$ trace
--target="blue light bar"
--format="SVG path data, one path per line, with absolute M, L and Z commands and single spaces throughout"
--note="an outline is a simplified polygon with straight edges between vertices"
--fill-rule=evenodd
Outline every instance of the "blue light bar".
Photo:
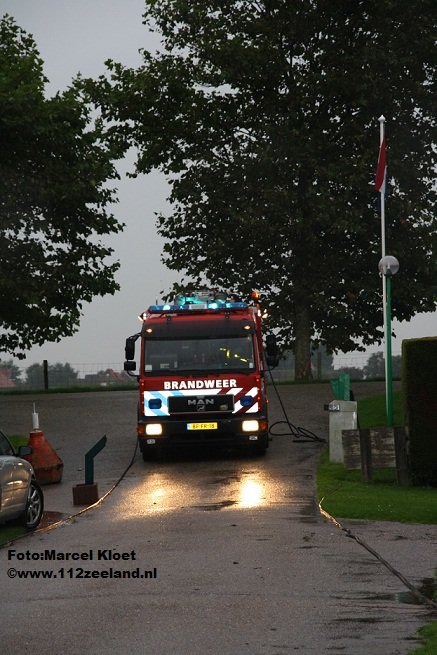
M 166 304 L 164 305 L 153 305 L 149 306 L 148 311 L 151 313 L 159 313 L 175 311 L 180 309 L 180 307 L 176 305 L 170 305 Z
M 151 313 L 192 312 L 210 310 L 214 310 L 218 311 L 226 309 L 229 310 L 234 310 L 245 309 L 249 306 L 243 302 L 237 302 L 233 303 L 229 302 L 217 302 L 216 300 L 208 303 L 186 303 L 182 305 L 171 305 L 167 304 L 163 305 L 151 305 L 148 310 Z

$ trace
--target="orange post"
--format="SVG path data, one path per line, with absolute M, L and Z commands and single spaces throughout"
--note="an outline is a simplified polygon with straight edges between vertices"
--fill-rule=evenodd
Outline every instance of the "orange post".
M 30 432 L 29 442 L 28 444 L 32 449 L 32 453 L 24 458 L 31 463 L 34 469 L 37 482 L 43 485 L 60 482 L 62 478 L 63 470 L 63 462 L 56 452 L 47 440 L 43 432 L 39 429 L 35 429 Z

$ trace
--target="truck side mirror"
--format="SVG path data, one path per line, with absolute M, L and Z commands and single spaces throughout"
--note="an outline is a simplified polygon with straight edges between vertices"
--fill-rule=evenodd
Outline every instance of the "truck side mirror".
M 124 369 L 129 375 L 136 370 L 136 364 L 134 360 L 135 358 L 135 343 L 141 334 L 139 333 L 131 336 L 126 339 L 125 348 L 125 357 L 126 361 L 124 363 Z
M 130 337 L 129 336 L 126 340 L 125 349 L 125 358 L 127 361 L 131 361 L 135 359 L 135 342 L 139 335 L 135 335 Z
M 266 336 L 266 362 L 268 367 L 272 368 L 277 366 L 279 362 L 279 352 L 277 344 L 276 336 L 272 334 Z

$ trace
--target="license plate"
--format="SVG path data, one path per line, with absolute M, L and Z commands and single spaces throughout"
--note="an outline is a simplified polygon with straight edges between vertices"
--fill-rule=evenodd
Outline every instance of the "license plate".
M 218 424 L 215 422 L 206 422 L 202 423 L 187 423 L 187 429 L 190 430 L 215 430 L 218 428 Z

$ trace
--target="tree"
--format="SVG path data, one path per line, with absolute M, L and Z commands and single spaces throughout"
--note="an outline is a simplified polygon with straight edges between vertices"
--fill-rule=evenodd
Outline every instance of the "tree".
M 352 367 L 342 367 L 334 371 L 338 374 L 345 374 L 349 375 L 350 379 L 357 380 L 362 379 L 363 377 L 363 369 L 360 368 L 355 366 L 350 366 Z
M 78 379 L 78 372 L 68 363 L 64 364 L 60 363 L 55 364 L 49 364 L 47 370 L 49 387 L 52 388 L 54 387 L 69 386 Z M 40 364 L 37 363 L 30 366 L 26 369 L 26 386 L 38 389 L 43 388 L 44 384 L 44 367 Z
M 437 226 L 434 214 L 435 192 L 430 172 L 435 164 L 433 97 L 435 78 L 433 8 L 431 0 L 398 0 L 388 3 L 366 0 L 349 3 L 321 0 L 209 0 L 147 0 L 144 23 L 162 35 L 162 50 L 154 54 L 144 52 L 144 65 L 135 71 L 109 61 L 109 75 L 87 85 L 87 91 L 107 118 L 109 143 L 138 146 L 137 174 L 158 168 L 170 178 L 172 213 L 158 217 L 159 232 L 166 238 L 165 261 L 169 267 L 198 282 L 208 280 L 212 285 L 246 294 L 254 287 L 266 291 L 271 325 L 277 329 L 285 350 L 291 346 L 296 354 L 296 379 L 311 377 L 310 356 L 311 343 L 324 343 L 329 351 L 361 349 L 382 338 L 382 302 L 377 267 L 380 256 L 380 224 L 373 185 L 379 141 L 378 118 L 383 112 L 387 119 L 390 195 L 387 207 L 387 248 L 402 262 L 392 298 L 393 316 L 401 320 L 437 307 Z
M 383 352 L 376 352 L 371 355 L 363 369 L 364 377 L 367 378 L 385 378 L 385 358 Z M 399 379 L 401 376 L 401 355 L 392 356 L 391 366 L 392 364 L 392 373 L 393 377 Z
M 78 376 L 78 372 L 68 363 L 63 364 L 61 363 L 57 363 L 53 365 L 48 365 L 48 372 L 49 386 L 51 387 L 70 386 L 77 380 Z
M 325 346 L 319 345 L 316 349 L 312 351 L 311 356 L 311 369 L 314 377 L 318 377 L 319 373 L 323 379 L 334 373 L 333 354 L 327 351 Z
M 0 350 L 22 358 L 24 349 L 73 334 L 78 329 L 83 301 L 92 301 L 95 295 L 113 294 L 119 287 L 113 278 L 119 264 L 105 262 L 113 251 L 102 243 L 102 237 L 119 231 L 122 227 L 105 208 L 114 198 L 114 191 L 107 188 L 106 182 L 117 177 L 112 161 L 114 153 L 102 143 L 100 126 L 92 123 L 91 107 L 87 106 L 75 85 L 50 99 L 44 97 L 43 65 L 33 39 L 17 26 L 11 17 L 5 16 L 0 21 L 0 220 L 0 323 L 3 329 L 0 338 Z
M 26 369 L 26 386 L 32 388 L 39 389 L 44 387 L 44 370 L 42 365 L 37 363 L 30 366 Z

